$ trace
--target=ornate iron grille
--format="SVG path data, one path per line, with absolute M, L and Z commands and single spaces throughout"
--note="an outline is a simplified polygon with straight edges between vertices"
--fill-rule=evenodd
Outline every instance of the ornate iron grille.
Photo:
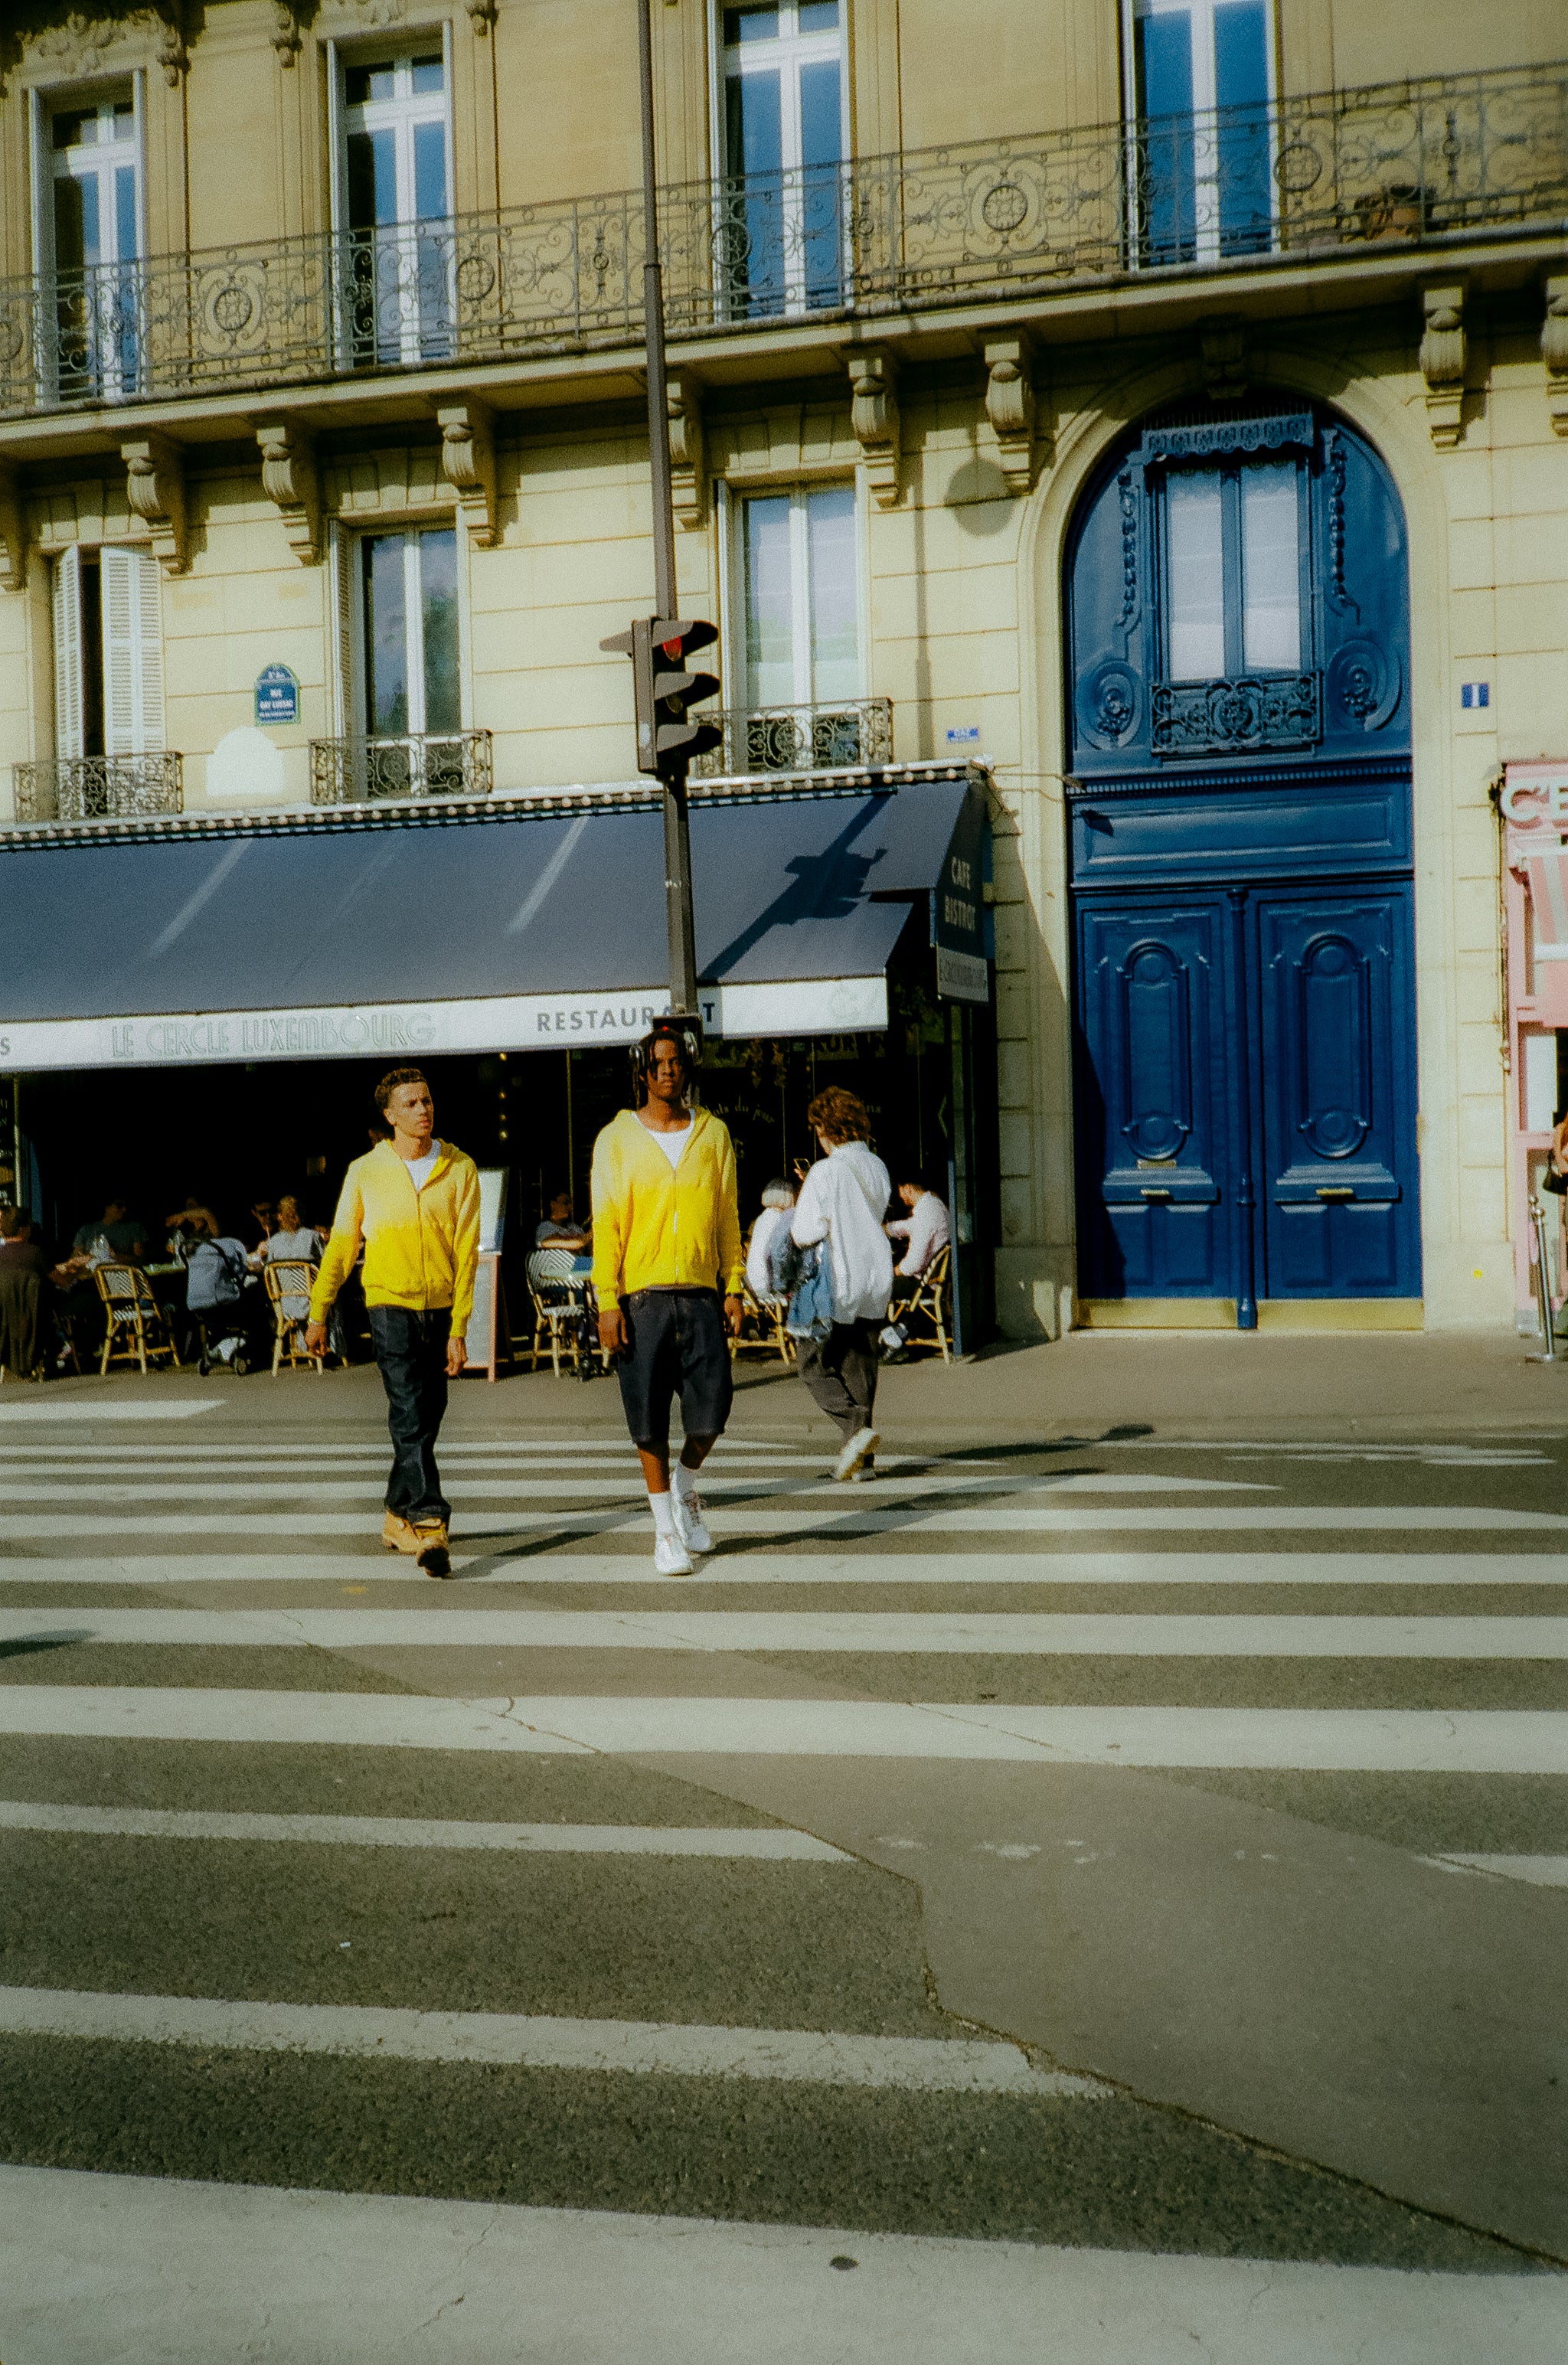
M 1315 744 L 1322 735 L 1320 676 L 1314 672 L 1180 684 L 1156 683 L 1151 690 L 1151 742 L 1156 757 L 1180 757 L 1215 753 L 1238 754 Z
M 1045 290 L 1072 279 L 1335 250 L 1560 220 L 1568 211 L 1568 64 L 1419 80 L 1284 100 L 1276 105 L 937 148 L 797 171 L 675 185 L 660 199 L 666 309 L 676 335 L 757 326 L 822 311 L 863 315 L 933 302 Z M 624 345 L 642 333 L 641 195 L 624 192 L 354 233 L 241 244 L 71 274 L 0 282 L 0 413 Z
M 135 756 L 98 757 L 17 763 L 13 768 L 15 817 L 21 822 L 113 819 L 180 813 L 183 809 L 183 755 L 172 750 Z
M 780 772 L 801 772 L 884 764 L 892 761 L 892 705 L 884 698 L 775 707 L 759 710 L 732 710 L 703 718 L 719 723 L 724 734 L 722 746 L 699 758 L 692 768 L 694 778 Z
M 476 798 L 489 795 L 492 785 L 491 734 L 487 730 L 385 738 L 345 737 L 310 742 L 311 801 L 319 805 L 364 802 L 394 798 Z

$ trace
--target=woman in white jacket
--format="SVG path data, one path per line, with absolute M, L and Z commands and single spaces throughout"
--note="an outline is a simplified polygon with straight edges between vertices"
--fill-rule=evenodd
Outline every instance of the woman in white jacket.
M 892 1255 L 883 1226 L 891 1189 L 888 1169 L 869 1147 L 870 1121 L 863 1103 L 840 1087 L 820 1093 L 808 1108 L 807 1121 L 825 1153 L 803 1179 L 791 1224 L 791 1237 L 799 1246 L 820 1246 L 827 1257 L 832 1282 L 833 1324 L 829 1337 L 804 1345 L 798 1368 L 812 1396 L 838 1426 L 842 1444 L 833 1475 L 840 1481 L 870 1476 L 879 1439 L 873 1421 L 879 1351 L 877 1335 L 886 1318 L 892 1277 Z

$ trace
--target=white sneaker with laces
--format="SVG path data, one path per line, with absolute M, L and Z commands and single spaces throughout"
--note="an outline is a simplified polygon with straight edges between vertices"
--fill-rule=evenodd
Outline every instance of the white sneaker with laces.
M 655 1538 L 655 1574 L 663 1575 L 681 1575 L 693 1574 L 693 1564 L 679 1535 L 660 1535 Z
M 879 1440 L 876 1430 L 868 1426 L 861 1429 L 846 1441 L 834 1465 L 834 1476 L 836 1481 L 849 1480 L 855 1475 L 864 1463 L 874 1456 Z
M 703 1555 L 712 1552 L 713 1541 L 705 1523 L 700 1497 L 694 1488 L 683 1494 L 678 1489 L 672 1489 L 672 1499 L 678 1536 L 689 1553 Z

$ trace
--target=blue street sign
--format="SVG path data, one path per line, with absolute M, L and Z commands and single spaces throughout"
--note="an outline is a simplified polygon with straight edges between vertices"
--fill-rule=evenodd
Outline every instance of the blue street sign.
M 278 663 L 264 667 L 256 678 L 254 689 L 254 719 L 258 725 L 291 725 L 298 723 L 299 688 L 297 678 L 288 667 Z

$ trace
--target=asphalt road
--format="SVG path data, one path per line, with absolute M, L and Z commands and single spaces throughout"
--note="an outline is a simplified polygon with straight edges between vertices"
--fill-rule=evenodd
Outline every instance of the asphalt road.
M 1568 1933 L 1568 1491 L 1557 1446 L 1426 1439 L 1298 1446 L 1006 1438 L 885 1463 L 879 1486 L 834 1489 L 795 1400 L 754 1398 L 713 1465 L 714 1557 L 693 1580 L 659 1581 L 610 1394 L 563 1384 L 528 1434 L 482 1386 L 463 1390 L 444 1457 L 459 1576 L 437 1586 L 378 1550 L 382 1443 L 373 1398 L 306 1377 L 208 1392 L 182 1382 L 6 1394 L 0 1407 L 0 2266 L 4 2365 L 201 2359 L 1546 2359 L 1568 2349 L 1568 2068 L 1560 1975 Z

